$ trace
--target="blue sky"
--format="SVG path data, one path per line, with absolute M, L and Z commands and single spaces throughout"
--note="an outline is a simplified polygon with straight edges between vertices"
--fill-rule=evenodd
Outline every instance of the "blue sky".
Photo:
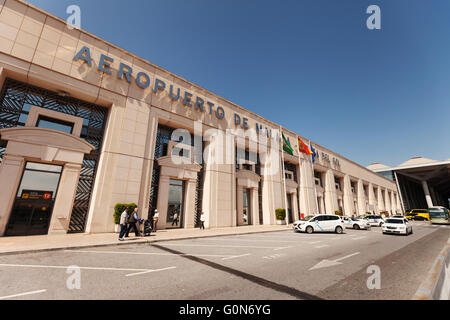
M 390 165 L 399 164 L 414 156 L 423 156 L 439 160 L 450 159 L 450 0 L 393 0 L 385 1 L 369 0 L 283 0 L 279 1 L 251 0 L 129 0 L 125 1 L 111 0 L 27 0 L 32 3 L 60 17 L 65 18 L 67 5 L 78 4 L 82 11 L 82 28 L 137 55 L 306 137 L 363 165 L 380 162 Z M 368 30 L 366 26 L 366 8 L 372 4 L 380 5 L 382 18 L 381 30 Z

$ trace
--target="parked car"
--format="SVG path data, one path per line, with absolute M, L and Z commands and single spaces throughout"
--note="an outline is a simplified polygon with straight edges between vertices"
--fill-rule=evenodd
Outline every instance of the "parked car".
M 381 216 L 373 215 L 369 215 L 365 217 L 364 220 L 367 220 L 370 225 L 372 226 L 376 226 L 381 227 L 383 225 L 384 221 L 384 220 Z
M 429 214 L 427 209 L 413 209 L 411 210 L 405 214 L 405 218 L 409 220 L 426 221 L 424 220 L 429 221 L 430 219 Z
M 335 232 L 339 234 L 343 233 L 345 228 L 344 224 L 341 219 L 339 215 L 320 214 L 322 215 L 318 215 L 307 221 L 300 221 L 300 223 L 296 225 L 296 230 L 301 232 L 305 232 L 309 234 L 316 232 Z
M 388 218 L 390 219 L 386 219 L 385 223 L 383 224 L 382 229 L 383 234 L 389 234 L 387 233 L 398 234 L 403 234 L 408 235 L 413 233 L 412 225 L 409 223 L 407 219 L 403 218 Z
M 351 228 L 357 230 L 361 229 L 370 230 L 371 226 L 368 222 L 367 220 L 355 218 L 356 217 L 341 217 L 341 219 L 343 222 L 345 227 L 347 228 Z
M 308 221 L 313 218 L 314 218 L 314 215 L 310 215 L 308 216 L 304 216 L 306 217 L 299 219 L 301 220 L 298 220 L 293 223 L 293 227 L 294 231 L 298 231 L 297 228 L 298 224 L 300 224 L 302 222 Z

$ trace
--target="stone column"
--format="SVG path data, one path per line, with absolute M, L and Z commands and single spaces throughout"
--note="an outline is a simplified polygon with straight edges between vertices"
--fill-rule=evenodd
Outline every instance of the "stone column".
M 381 187 L 378 187 L 377 192 L 378 192 L 377 196 L 378 200 L 378 209 L 379 211 L 383 211 L 385 210 L 383 198 Z
M 338 206 L 336 190 L 333 171 L 329 169 L 329 170 L 326 171 L 325 178 L 325 192 L 324 190 L 325 203 L 326 213 L 330 214 L 334 214 L 335 210 L 337 210 Z
M 375 200 L 375 195 L 373 185 L 372 183 L 369 183 L 368 190 L 369 205 L 374 207 L 375 209 L 377 206 L 377 204 Z
M 5 233 L 7 225 L 10 215 L 16 196 L 24 166 L 25 163 L 24 158 L 20 157 L 13 156 L 5 154 L 2 161 L 0 165 L 0 179 L 2 187 L 0 194 L 0 203 L 3 205 L 0 205 L 0 236 L 3 236 Z
M 197 179 L 190 179 L 185 182 L 185 186 L 186 190 L 185 189 L 184 208 L 184 223 L 183 228 L 195 228 L 195 222 L 196 208 L 195 201 L 196 185 Z M 209 227 L 209 217 L 208 215 L 205 223 L 205 227 Z M 209 213 L 206 214 L 209 215 Z
M 64 166 L 59 183 L 57 197 L 53 209 L 52 216 L 48 233 L 51 234 L 64 234 L 68 232 L 73 205 L 75 198 L 81 169 L 81 165 L 68 163 Z
M 366 213 L 366 201 L 365 196 L 363 183 L 361 179 L 359 179 L 357 183 L 357 195 L 358 201 L 359 215 L 365 215 Z
M 157 223 L 158 230 L 160 229 L 164 229 L 166 228 L 169 193 L 170 183 L 170 178 L 167 176 L 160 176 L 159 185 L 157 205 L 157 207 L 159 214 L 158 225 Z
M 251 221 L 252 225 L 259 225 L 259 205 L 258 192 L 258 188 L 252 188 L 250 198 L 251 196 L 251 211 L 252 219 Z
M 310 162 L 306 160 L 301 160 L 300 169 L 300 194 L 301 210 L 306 216 L 315 213 L 319 211 L 317 199 L 315 193 L 315 187 L 312 168 Z
M 352 216 L 354 211 L 353 196 L 351 189 L 351 184 L 350 177 L 349 175 L 345 175 L 343 181 L 344 187 L 343 194 L 344 192 L 343 198 L 344 196 L 344 212 L 346 216 Z
M 427 181 L 422 181 L 422 185 L 426 200 L 428 207 L 429 208 L 433 207 L 433 203 L 428 186 Z
M 237 206 L 236 211 L 236 222 L 237 226 L 242 225 L 243 223 L 243 187 L 239 185 L 237 185 L 236 190 L 237 190 L 236 199 Z
M 296 221 L 300 219 L 300 216 L 298 207 L 298 203 L 297 192 L 293 192 L 295 193 L 292 193 L 292 200 L 293 220 Z

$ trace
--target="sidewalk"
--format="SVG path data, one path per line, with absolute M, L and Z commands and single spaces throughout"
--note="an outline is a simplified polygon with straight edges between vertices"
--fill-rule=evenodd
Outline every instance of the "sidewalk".
M 132 232 L 129 239 L 125 237 L 126 241 L 118 242 L 118 234 L 114 233 L 90 234 L 72 234 L 14 237 L 0 237 L 0 255 L 36 252 L 66 249 L 77 249 L 91 247 L 95 247 L 119 245 L 142 244 L 164 241 L 210 237 L 215 237 L 219 236 L 271 232 L 293 230 L 285 225 L 260 225 L 256 226 L 246 226 L 236 227 L 216 228 L 203 230 L 197 229 L 179 229 L 159 230 L 148 237 L 136 238 Z

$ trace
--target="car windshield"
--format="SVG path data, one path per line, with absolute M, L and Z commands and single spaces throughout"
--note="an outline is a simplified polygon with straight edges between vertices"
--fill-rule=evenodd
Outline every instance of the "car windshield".
M 399 219 L 387 219 L 386 223 L 397 224 L 403 224 L 404 222 L 403 220 Z
M 315 216 L 307 216 L 300 219 L 302 221 L 308 221 L 314 217 Z
M 351 220 L 353 221 L 357 221 L 360 220 L 354 217 L 352 217 Z

